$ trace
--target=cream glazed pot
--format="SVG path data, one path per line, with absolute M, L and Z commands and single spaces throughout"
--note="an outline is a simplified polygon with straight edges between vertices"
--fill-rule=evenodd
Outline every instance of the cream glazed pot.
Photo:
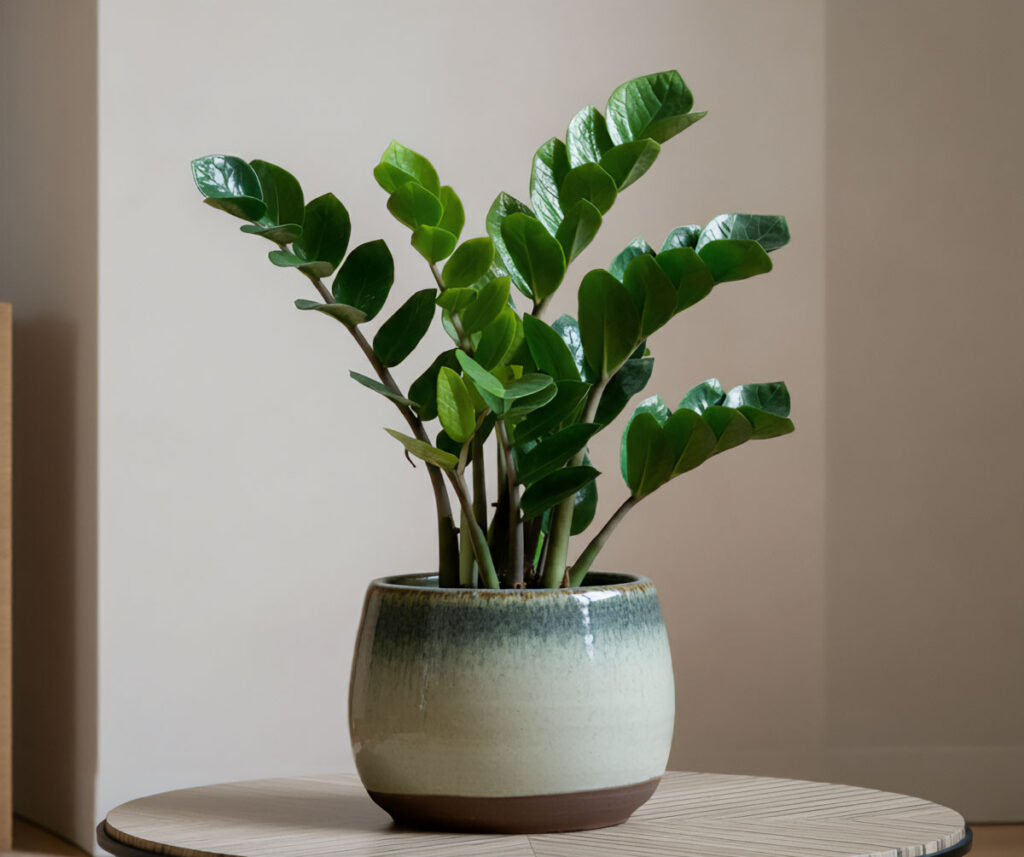
M 575 830 L 620 823 L 649 798 L 665 770 L 674 726 L 674 685 L 669 646 L 655 586 L 647 578 L 591 572 L 584 587 L 554 590 L 439 589 L 436 575 L 407 575 L 376 580 L 368 588 L 355 652 L 350 691 L 350 732 L 358 772 L 367 791 L 399 824 L 446 829 L 514 833 Z

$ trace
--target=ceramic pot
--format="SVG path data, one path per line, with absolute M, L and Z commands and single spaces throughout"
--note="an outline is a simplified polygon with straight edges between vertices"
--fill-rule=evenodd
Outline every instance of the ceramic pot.
M 375 580 L 368 589 L 353 664 L 350 693 L 350 732 L 358 772 L 371 798 L 401 825 L 465 831 L 532 833 L 588 829 L 622 823 L 651 796 L 666 767 L 674 723 L 674 684 L 668 643 L 656 590 L 648 578 L 591 572 L 584 587 L 554 590 L 439 589 L 436 575 L 408 575 Z

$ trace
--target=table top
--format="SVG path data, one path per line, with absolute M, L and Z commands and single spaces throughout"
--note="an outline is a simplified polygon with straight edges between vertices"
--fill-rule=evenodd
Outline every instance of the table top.
M 394 827 L 388 815 L 369 800 L 355 774 L 237 782 L 175 791 L 131 801 L 111 811 L 98 831 L 101 845 L 113 853 L 130 857 L 159 854 L 175 857 L 313 857 L 382 857 L 389 855 L 448 857 L 750 857 L 908 857 L 966 854 L 971 835 L 959 813 L 919 798 L 848 786 L 748 776 L 668 772 L 651 800 L 622 826 L 575 833 L 504 836 L 413 831 Z

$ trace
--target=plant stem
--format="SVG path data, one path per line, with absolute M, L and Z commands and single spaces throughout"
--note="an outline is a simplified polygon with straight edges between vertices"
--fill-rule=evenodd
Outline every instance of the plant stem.
M 461 539 L 459 546 L 459 578 L 461 587 L 476 588 L 478 584 L 478 571 L 475 562 L 475 555 L 471 541 L 468 536 Z M 460 524 L 461 532 L 468 534 L 470 526 L 463 511 Z
M 500 589 L 500 585 L 491 556 L 485 533 L 473 516 L 473 507 L 466 485 L 462 477 L 454 471 L 446 470 L 445 472 L 454 489 L 461 506 L 464 521 L 469 527 L 469 533 L 478 565 L 486 585 L 493 589 Z
M 522 587 L 524 580 L 524 540 L 523 523 L 520 516 L 519 491 L 516 470 L 506 429 L 503 420 L 498 420 L 496 424 L 496 434 L 504 456 L 507 488 L 509 496 L 509 541 L 508 564 L 510 584 L 514 587 Z
M 600 551 L 618 525 L 628 512 L 640 502 L 639 498 L 630 495 L 620 506 L 597 534 L 586 547 L 570 570 L 570 585 L 574 587 L 582 585 L 583 581 Z

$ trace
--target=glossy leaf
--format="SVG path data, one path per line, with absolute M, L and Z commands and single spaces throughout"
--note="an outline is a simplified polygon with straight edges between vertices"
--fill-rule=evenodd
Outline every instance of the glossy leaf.
M 597 164 L 588 163 L 572 168 L 565 176 L 559 189 L 559 199 L 563 211 L 567 211 L 580 200 L 589 200 L 602 215 L 611 207 L 617 197 L 617 185 L 612 176 Z
M 382 155 L 379 164 L 374 170 L 374 177 L 385 191 L 392 194 L 405 184 L 411 182 L 416 183 L 436 197 L 440 195 L 440 183 L 436 171 L 431 163 L 425 157 L 393 140 Z
M 722 405 L 729 407 L 738 408 L 742 406 L 749 406 L 782 417 L 788 417 L 790 413 L 791 403 L 789 392 L 784 382 L 769 382 L 741 385 L 733 388 L 726 395 Z
M 688 392 L 680 403 L 679 408 L 685 408 L 700 414 L 704 413 L 708 407 L 719 405 L 724 401 L 725 393 L 717 378 L 711 378 L 695 386 Z
M 579 288 L 579 323 L 581 339 L 587 363 L 603 378 L 609 378 L 631 354 L 640 338 L 640 318 L 625 287 L 604 270 L 596 269 L 585 276 Z
M 668 322 L 676 312 L 677 292 L 669 278 L 651 255 L 641 254 L 632 260 L 627 267 L 623 279 L 623 284 L 640 316 L 640 337 L 645 338 Z
M 532 289 L 520 273 L 513 260 L 502 236 L 502 224 L 506 217 L 514 213 L 522 213 L 532 217 L 533 213 L 528 206 L 506 193 L 502 192 L 497 196 L 487 214 L 486 223 L 487 232 L 494 243 L 495 252 L 501 264 L 510 276 L 515 287 L 530 299 L 534 297 Z
M 582 465 L 557 470 L 527 488 L 521 499 L 521 508 L 524 519 L 533 518 L 567 498 L 575 494 L 600 474 L 594 467 Z
M 793 432 L 795 428 L 791 420 L 763 410 L 748 406 L 740 406 L 737 410 L 744 415 L 753 427 L 753 433 L 750 439 L 768 439 L 785 435 Z
M 453 348 L 438 355 L 431 364 L 409 387 L 409 398 L 415 403 L 420 419 L 427 422 L 437 417 L 437 378 L 442 367 L 453 369 L 460 368 Z
M 328 261 L 308 261 L 288 251 L 275 250 L 268 253 L 268 259 L 277 267 L 294 267 L 314 277 L 320 278 L 329 276 L 335 267 Z
M 411 229 L 416 229 L 421 226 L 437 226 L 441 220 L 443 209 L 439 198 L 418 184 L 410 181 L 396 189 L 388 199 L 387 207 L 394 217 Z
M 562 338 L 570 352 L 582 380 L 587 381 L 595 380 L 592 370 L 586 363 L 579 327 L 577 320 L 567 315 L 562 315 L 551 324 L 552 328 Z
M 487 275 L 494 258 L 494 243 L 488 236 L 466 240 L 459 246 L 446 264 L 442 272 L 442 280 L 447 288 L 463 288 L 473 285 Z
M 413 402 L 397 393 L 375 379 L 350 370 L 349 375 L 359 383 L 385 397 L 401 405 L 412 406 Z
M 328 274 L 341 263 L 348 247 L 351 229 L 349 214 L 343 204 L 331 193 L 326 193 L 312 200 L 305 205 L 302 236 L 292 244 L 295 255 L 308 262 L 320 261 L 328 263 L 330 267 Z
M 506 392 L 505 387 L 500 380 L 484 367 L 477 362 L 462 350 L 456 350 L 456 358 L 463 371 L 473 382 L 479 391 L 486 393 L 493 397 L 502 398 Z
M 455 235 L 457 239 L 461 234 L 464 224 L 465 218 L 463 206 L 459 197 L 450 186 L 446 185 L 441 188 L 439 198 L 442 205 L 442 217 L 437 226 Z
M 751 438 L 753 434 L 753 427 L 743 414 L 734 409 L 721 406 L 709 406 L 702 415 L 704 419 L 714 432 L 717 439 L 714 452 L 716 454 L 738 446 Z
M 438 305 L 452 313 L 459 313 L 475 301 L 480 293 L 476 290 L 471 288 L 448 288 L 437 296 L 435 301 Z
M 592 241 L 596 235 L 602 223 L 602 216 L 599 210 L 587 199 L 577 201 L 568 211 L 556 232 L 555 236 L 561 247 L 567 264 L 577 257 Z
M 654 359 L 649 358 L 632 358 L 626 361 L 609 381 L 601 397 L 595 417 L 595 422 L 604 425 L 609 424 L 625 407 L 633 396 L 642 391 L 649 381 L 653 371 Z
M 278 245 L 291 243 L 302 236 L 302 227 L 297 224 L 289 224 L 269 226 L 264 226 L 246 223 L 239 228 L 243 232 L 264 237 Z
M 636 414 L 627 428 L 624 440 L 626 451 L 626 481 L 634 497 L 641 498 L 653 492 L 670 478 L 674 460 L 671 443 L 668 436 L 652 413 L 644 411 Z
M 648 75 L 628 81 L 618 86 L 609 98 L 606 113 L 610 136 L 615 143 L 620 144 L 648 137 L 660 143 L 670 138 L 700 118 L 704 114 L 689 114 L 693 106 L 693 97 L 679 73 L 673 70 Z
M 687 409 L 680 409 L 670 415 L 664 423 L 663 428 L 671 443 L 674 462 L 671 476 L 676 476 L 693 469 L 703 463 L 713 454 L 717 439 L 711 427 L 699 414 Z
M 538 220 L 523 213 L 512 213 L 503 220 L 500 228 L 502 239 L 514 267 L 530 290 L 529 294 L 536 300 L 542 300 L 554 293 L 564 277 L 566 266 L 564 255 L 559 243 Z
M 580 374 L 573 355 L 560 334 L 544 322 L 531 315 L 524 315 L 523 320 L 524 333 L 530 353 L 538 369 L 556 380 L 580 380 Z
M 392 367 L 400 364 L 416 347 L 428 330 L 435 308 L 434 298 L 436 293 L 434 289 L 425 289 L 415 293 L 381 326 L 373 340 L 373 351 L 385 366 Z
M 540 388 L 523 396 L 504 400 L 503 411 L 506 420 L 519 420 L 549 404 L 557 394 L 557 386 L 552 382 L 545 386 L 535 385 Z M 546 378 L 550 382 L 552 379 L 538 375 L 531 377 Z M 510 384 L 507 389 L 512 390 L 514 386 Z
M 329 316 L 349 326 L 360 324 L 367 320 L 364 312 L 355 307 L 340 303 L 325 304 L 318 301 L 299 299 L 294 302 L 297 309 L 304 310 L 313 310 Z
M 570 535 L 580 535 L 592 522 L 596 514 L 598 495 L 596 481 L 590 481 L 577 491 L 574 500 L 574 507 L 570 531 Z M 585 458 L 584 464 L 589 466 L 589 459 Z
M 585 447 L 590 438 L 599 430 L 600 425 L 585 423 L 578 423 L 569 426 L 541 440 L 528 451 L 517 456 L 516 467 L 520 482 L 529 485 L 565 464 Z
M 604 116 L 594 106 L 587 106 L 579 111 L 569 123 L 566 139 L 570 166 L 575 167 L 587 163 L 598 163 L 605 152 L 612 148 L 613 142 L 608 132 Z
M 495 319 L 481 331 L 480 338 L 474 350 L 474 358 L 486 369 L 493 369 L 504 362 L 507 355 L 514 345 L 518 327 L 521 323 L 512 307 L 504 306 Z
M 493 321 L 508 304 L 510 281 L 508 277 L 502 277 L 493 280 L 479 290 L 477 299 L 462 311 L 460 315 L 462 327 L 465 333 L 474 333 L 482 330 Z
M 659 253 L 655 259 L 658 265 L 667 275 L 676 292 L 676 313 L 695 304 L 710 294 L 716 282 L 709 268 L 693 249 L 688 247 L 678 247 Z
M 441 367 L 437 380 L 437 409 L 440 422 L 448 436 L 457 442 L 464 443 L 472 436 L 476 425 L 475 410 L 468 391 L 458 373 L 447 367 Z
M 683 247 L 695 248 L 702 232 L 702 228 L 697 224 L 678 227 L 670 232 L 662 245 L 661 252 Z
M 779 215 L 733 214 L 718 215 L 701 231 L 694 248 L 698 250 L 711 241 L 725 239 L 740 239 L 756 241 L 767 253 L 789 244 L 790 235 L 786 219 Z
M 513 400 L 524 398 L 554 387 L 555 383 L 551 377 L 542 373 L 530 373 L 514 379 L 505 384 L 502 398 Z
M 756 241 L 742 240 L 715 240 L 703 245 L 697 253 L 709 269 L 716 283 L 740 280 L 771 271 L 772 262 L 762 247 Z
M 411 244 L 429 263 L 434 264 L 443 260 L 452 254 L 456 246 L 457 240 L 455 235 L 440 227 L 423 225 L 414 229 L 411 236 Z
M 550 234 L 555 235 L 563 218 L 563 212 L 559 199 L 559 189 L 570 167 L 565 143 L 556 138 L 551 138 L 538 149 L 534 157 L 530 185 L 531 202 L 536 216 L 547 229 Z
M 628 469 L 627 446 L 626 440 L 628 436 L 630 427 L 634 419 L 641 414 L 648 414 L 654 417 L 658 425 L 664 425 L 670 415 L 670 411 L 660 396 L 655 395 L 644 400 L 637 406 L 627 421 L 623 431 L 620 447 L 620 466 L 623 477 L 628 483 Z
M 376 317 L 386 301 L 394 281 L 394 267 L 392 255 L 385 242 L 379 239 L 359 245 L 349 254 L 340 268 L 332 286 L 333 297 L 337 302 L 357 307 L 365 313 L 368 320 Z
M 262 197 L 262 190 L 257 175 L 251 166 L 242 159 L 227 155 L 209 155 L 192 160 L 191 166 L 195 184 L 204 197 L 207 204 L 245 220 L 256 221 L 265 215 L 267 209 Z
M 304 201 L 302 189 L 297 179 L 290 173 L 277 165 L 261 160 L 253 160 L 250 165 L 258 177 L 262 199 L 266 206 L 266 211 L 260 222 L 265 226 L 297 225 L 300 230 L 304 219 Z
M 612 276 L 622 283 L 624 277 L 625 271 L 629 263 L 638 256 L 645 254 L 654 255 L 653 248 L 642 238 L 638 237 L 631 241 L 614 259 L 608 269 Z
M 425 442 L 388 428 L 384 430 L 401 443 L 412 455 L 438 467 L 449 470 L 455 470 L 458 464 L 458 457 L 452 453 L 444 451 Z
M 515 443 L 526 443 L 556 430 L 567 421 L 577 416 L 581 412 L 591 385 L 580 381 L 557 381 L 556 386 L 556 394 L 550 403 L 532 413 L 515 427 Z
M 646 138 L 621 144 L 608 150 L 600 160 L 600 165 L 614 180 L 620 192 L 642 176 L 652 166 L 660 151 L 660 145 L 652 139 Z

